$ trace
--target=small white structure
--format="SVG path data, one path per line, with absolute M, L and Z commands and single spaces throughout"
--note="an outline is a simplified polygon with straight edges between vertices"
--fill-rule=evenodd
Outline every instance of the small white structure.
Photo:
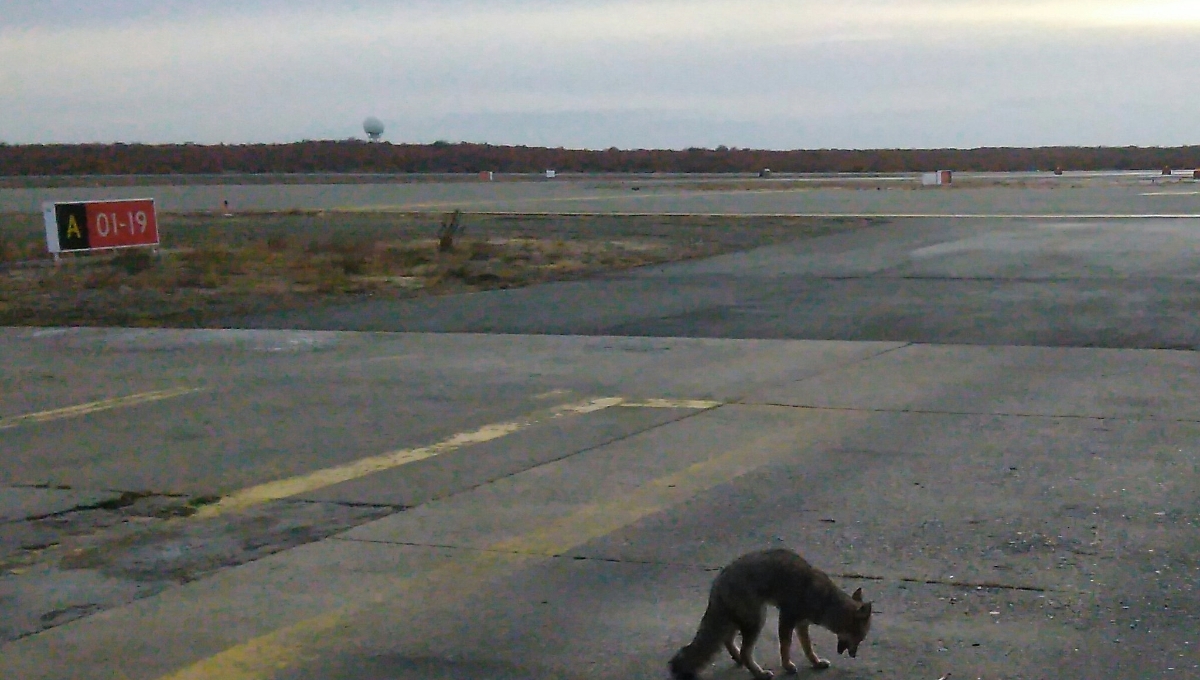
M 479 178 L 484 181 L 489 181 L 489 182 L 494 180 L 494 171 L 481 171 L 479 174 Z
M 952 182 L 952 172 L 948 170 L 939 170 L 941 171 L 922 173 L 921 182 L 923 186 L 937 186 L 950 185 Z
M 556 177 L 556 171 L 548 168 L 545 172 L 545 179 L 552 179 Z
M 368 135 L 368 139 L 373 142 L 379 141 L 384 132 L 384 124 L 377 118 L 373 117 L 369 117 L 364 120 L 363 125 L 364 132 Z

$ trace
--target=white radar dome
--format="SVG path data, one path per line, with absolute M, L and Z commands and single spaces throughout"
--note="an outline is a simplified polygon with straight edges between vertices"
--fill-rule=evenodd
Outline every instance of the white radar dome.
M 382 135 L 384 131 L 384 125 L 378 118 L 372 117 L 367 117 L 363 123 L 363 129 L 364 131 L 372 141 L 378 140 Z

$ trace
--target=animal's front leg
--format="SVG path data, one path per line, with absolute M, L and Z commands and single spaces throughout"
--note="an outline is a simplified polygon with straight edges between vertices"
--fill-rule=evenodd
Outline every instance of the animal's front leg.
M 779 640 L 781 664 L 787 673 L 794 674 L 797 672 L 797 666 L 791 659 L 791 648 L 793 633 L 796 625 L 796 621 L 780 613 L 778 635 Z
M 797 629 L 802 648 L 807 658 L 814 669 L 824 669 L 830 667 L 830 662 L 817 656 L 812 646 L 809 634 L 809 624 L 801 624 Z

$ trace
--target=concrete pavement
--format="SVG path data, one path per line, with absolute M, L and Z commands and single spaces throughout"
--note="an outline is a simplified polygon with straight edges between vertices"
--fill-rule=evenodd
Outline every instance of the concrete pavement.
M 1195 316 L 1200 239 L 1195 220 L 1028 220 L 900 220 L 794 244 L 591 280 L 399 304 L 373 304 L 237 322 L 260 330 L 0 329 L 0 500 L 0 678 L 209 679 L 594 678 L 661 677 L 668 657 L 694 633 L 714 570 L 746 550 L 783 544 L 798 549 L 847 588 L 862 586 L 878 616 L 858 659 L 836 657 L 828 678 L 1165 678 L 1200 676 L 1198 576 L 1200 379 Z M 768 668 L 779 668 L 768 634 L 758 655 Z M 746 677 L 718 660 L 709 677 Z M 831 656 L 832 635 L 817 631 L 817 649 Z
M 761 338 L 1164 349 L 1192 349 L 1200 343 L 1200 220 L 942 220 L 893 220 L 836 234 L 699 261 L 662 265 L 595 279 L 434 299 L 365 302 L 262 317 L 230 319 L 227 324 L 240 327 L 390 331 L 569 334 L 680 337 Z
M 1125 677 L 1186 677 L 1196 671 L 1196 522 L 1197 361 L 1190 352 L 771 341 L 349 334 L 332 336 L 334 360 L 408 381 L 528 379 L 535 366 L 553 375 L 530 389 L 631 395 L 630 402 L 538 424 L 444 459 L 429 459 L 321 491 L 324 500 L 406 501 L 411 507 L 326 539 L 280 552 L 33 635 L 1 647 L 0 676 L 29 678 L 206 678 L 660 677 L 666 658 L 694 632 L 713 570 L 744 550 L 775 545 L 795 546 L 848 587 L 861 585 L 878 606 L 878 623 L 858 659 L 838 658 L 828 677 L 935 678 L 944 676 L 1092 678 L 1102 671 Z M 120 331 L 80 331 L 78 341 L 136 348 Z M 311 354 L 286 357 L 271 370 L 290 374 L 315 361 Z M 654 384 L 662 397 L 680 401 L 686 394 L 722 403 L 649 402 Z M 224 344 L 222 370 L 245 364 Z M 249 403 L 269 395 L 252 392 L 249 380 L 237 394 Z M 180 401 L 163 400 L 145 409 L 184 409 Z M 181 346 L 161 330 L 151 346 Z M 831 635 L 815 633 L 817 647 L 831 653 Z M 329 451 L 323 463 L 345 462 L 349 452 Z M 779 666 L 765 641 L 760 655 L 770 668 Z M 719 661 L 713 677 L 741 677 Z M 245 463 L 256 470 L 259 449 L 248 450 Z M 409 365 L 386 356 L 421 357 Z

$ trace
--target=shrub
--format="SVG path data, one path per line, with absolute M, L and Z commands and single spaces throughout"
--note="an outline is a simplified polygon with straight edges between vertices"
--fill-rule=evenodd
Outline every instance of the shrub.
M 155 265 L 155 255 L 143 248 L 131 248 L 118 251 L 111 261 L 112 266 L 123 271 L 131 276 L 150 269 Z

